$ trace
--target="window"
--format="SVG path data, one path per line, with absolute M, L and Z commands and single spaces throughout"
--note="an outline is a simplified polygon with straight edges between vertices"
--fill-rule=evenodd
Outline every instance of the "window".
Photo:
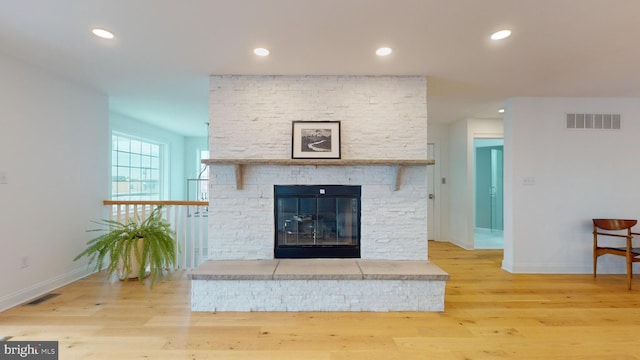
M 112 153 L 111 162 L 112 166 L 111 173 L 112 177 L 111 196 L 112 200 L 160 200 L 162 187 L 161 166 L 161 162 L 162 145 L 145 141 L 127 135 L 112 133 Z

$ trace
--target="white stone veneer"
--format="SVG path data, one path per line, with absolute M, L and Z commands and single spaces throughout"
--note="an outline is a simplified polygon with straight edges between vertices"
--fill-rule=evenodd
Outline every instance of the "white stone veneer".
M 199 311 L 399 311 L 444 311 L 444 299 L 445 281 L 382 280 L 219 280 L 192 280 L 192 311 Z
M 410 159 L 425 160 L 427 156 L 426 79 L 422 76 L 233 76 L 219 75 L 210 78 L 210 155 L 217 159 L 286 159 L 291 157 L 291 128 L 293 120 L 326 121 L 341 120 L 342 159 Z M 426 166 L 405 166 L 399 191 L 394 191 L 395 173 L 392 166 L 245 166 L 243 190 L 236 190 L 234 166 L 213 164 L 210 168 L 209 259 L 272 259 L 274 243 L 274 218 L 273 185 L 362 185 L 362 207 L 361 254 L 363 259 L 427 259 L 427 202 Z
M 245 184 L 242 190 L 236 190 L 233 166 L 217 165 L 212 167 L 211 192 L 211 202 L 216 205 L 214 210 L 210 210 L 209 225 L 209 259 L 272 259 L 274 243 L 274 208 L 273 185 L 289 185 L 293 184 L 310 185 L 362 185 L 361 234 L 361 258 L 366 259 L 427 260 L 426 193 L 426 166 L 407 167 L 403 172 L 403 181 L 398 191 L 393 190 L 395 178 L 391 166 L 343 167 L 306 167 L 248 166 L 245 172 Z

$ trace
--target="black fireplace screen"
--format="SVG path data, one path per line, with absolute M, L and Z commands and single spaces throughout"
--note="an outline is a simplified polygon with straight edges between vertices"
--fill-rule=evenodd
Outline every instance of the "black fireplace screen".
M 325 185 L 295 185 L 289 186 L 275 185 L 274 189 L 275 201 L 275 245 L 274 252 L 275 258 L 360 258 L 360 202 L 361 186 Z

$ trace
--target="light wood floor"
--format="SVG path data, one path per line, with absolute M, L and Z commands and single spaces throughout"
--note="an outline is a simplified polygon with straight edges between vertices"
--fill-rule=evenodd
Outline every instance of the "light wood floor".
M 589 275 L 512 275 L 500 269 L 501 250 L 466 251 L 447 243 L 430 243 L 430 259 L 452 275 L 446 290 L 446 311 L 442 313 L 194 313 L 189 311 L 190 287 L 183 271 L 172 274 L 151 290 L 135 282 L 119 283 L 106 282 L 103 274 L 92 276 L 57 290 L 60 295 L 36 306 L 18 306 L 0 314 L 0 335 L 12 335 L 14 340 L 58 340 L 60 345 L 60 359 L 252 359 L 373 360 L 410 359 L 640 359 L 640 281 L 635 282 L 633 291 L 626 290 L 624 275 L 604 275 L 595 280 Z

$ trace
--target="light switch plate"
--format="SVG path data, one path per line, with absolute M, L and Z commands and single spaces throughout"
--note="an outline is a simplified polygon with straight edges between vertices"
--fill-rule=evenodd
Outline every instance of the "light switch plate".
M 528 176 L 523 178 L 523 185 L 532 186 L 536 184 L 536 180 L 535 176 Z

